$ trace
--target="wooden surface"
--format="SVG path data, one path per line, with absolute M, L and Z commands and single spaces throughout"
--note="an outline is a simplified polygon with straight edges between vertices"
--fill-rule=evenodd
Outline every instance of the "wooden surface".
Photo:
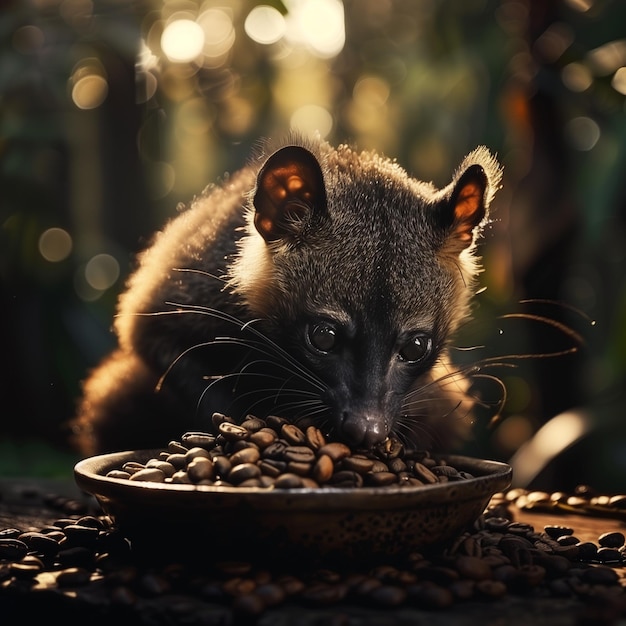
M 498 600 L 459 602 L 445 609 L 429 610 L 403 605 L 396 608 L 375 609 L 343 603 L 327 607 L 286 604 L 267 610 L 254 621 L 261 626 L 284 626 L 295 624 L 306 626 L 365 626 L 384 625 L 473 626 L 525 626 L 532 623 L 536 626 L 580 626 L 588 624 L 624 624 L 626 609 L 607 611 L 603 605 L 594 606 L 577 599 L 533 596 L 508 595 Z M 35 590 L 11 597 L 11 603 L 0 593 L 0 624 L 18 624 L 20 619 L 47 618 L 57 615 L 63 624 L 81 623 L 98 624 L 111 623 L 108 607 L 95 583 L 77 590 L 55 590 L 45 574 L 39 575 Z M 63 508 L 69 505 L 76 507 L 76 513 L 87 511 L 94 503 L 89 499 L 81 500 L 81 495 L 70 482 L 0 480 L 0 529 L 14 527 L 23 530 L 36 530 L 69 513 Z M 193 624 L 229 626 L 238 622 L 227 607 L 178 594 L 165 594 L 145 600 L 134 620 L 134 625 Z M 532 525 L 536 531 L 541 531 L 545 525 L 555 524 L 573 527 L 579 540 L 597 542 L 599 535 L 614 530 L 625 532 L 625 524 L 622 520 L 567 514 L 554 515 L 514 510 L 515 519 Z M 626 573 L 622 567 L 617 569 L 626 587 Z M 176 617 L 180 606 L 184 607 L 184 620 Z

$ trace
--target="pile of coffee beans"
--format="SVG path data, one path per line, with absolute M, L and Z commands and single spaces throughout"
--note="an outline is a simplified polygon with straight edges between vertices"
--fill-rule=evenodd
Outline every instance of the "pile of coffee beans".
M 74 607 L 82 606 L 100 614 L 127 617 L 143 623 L 139 618 L 148 614 L 153 619 L 163 611 L 164 623 L 207 624 L 232 624 L 234 617 L 255 618 L 281 605 L 315 607 L 346 604 L 372 608 L 407 607 L 444 610 L 470 600 L 493 602 L 514 597 L 583 600 L 583 605 L 613 617 L 626 616 L 626 582 L 623 577 L 626 554 L 624 533 L 614 531 L 600 535 L 595 542 L 579 542 L 575 529 L 554 523 L 536 531 L 532 525 L 515 521 L 509 494 L 497 494 L 473 527 L 439 550 L 416 552 L 358 569 L 349 563 L 335 569 L 309 563 L 294 563 L 291 569 L 273 569 L 273 563 L 221 561 L 145 563 L 135 557 L 130 542 L 101 515 L 77 515 L 65 517 L 37 530 L 9 528 L 0 531 L 0 600 L 23 597 L 43 587 L 50 591 L 71 598 Z
M 597 493 L 588 485 L 578 485 L 571 493 L 563 491 L 551 492 L 536 490 L 512 489 L 508 492 L 508 496 L 520 510 L 555 514 L 568 513 L 588 515 L 626 520 L 626 494 L 603 494 Z
M 145 462 L 129 461 L 120 468 L 110 471 L 106 476 L 137 481 L 144 481 L 186 484 L 284 489 L 332 487 L 349 488 L 394 486 L 420 486 L 472 478 L 471 474 L 456 469 L 443 460 L 432 457 L 427 451 L 408 451 L 398 439 L 389 438 L 372 450 L 353 450 L 341 442 L 327 442 L 322 432 L 315 425 L 302 429 L 279 416 L 270 416 L 265 419 L 249 416 L 239 425 L 222 413 L 215 413 L 212 419 L 215 432 L 185 432 L 179 441 L 172 441 L 158 456 Z

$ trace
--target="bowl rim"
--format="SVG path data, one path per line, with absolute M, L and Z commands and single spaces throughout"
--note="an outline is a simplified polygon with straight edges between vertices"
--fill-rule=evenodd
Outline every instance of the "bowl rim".
M 378 508 L 383 498 L 390 506 L 413 507 L 417 504 L 437 504 L 454 500 L 460 502 L 494 494 L 510 486 L 513 468 L 507 463 L 452 454 L 439 456 L 457 469 L 466 469 L 472 473 L 473 478 L 430 485 L 412 486 L 361 487 L 355 488 L 326 486 L 319 488 L 304 487 L 291 489 L 162 483 L 145 481 L 132 481 L 124 478 L 106 477 L 106 472 L 119 467 L 126 461 L 137 460 L 144 462 L 159 455 L 160 449 L 149 449 L 102 454 L 83 459 L 74 466 L 74 475 L 77 485 L 84 491 L 106 501 L 131 500 L 135 497 L 160 500 L 166 497 L 177 498 L 177 503 L 189 505 L 205 504 L 209 506 L 219 500 L 221 505 L 226 500 L 244 501 L 252 505 L 270 508 L 287 502 L 292 507 L 337 509 L 357 506 Z

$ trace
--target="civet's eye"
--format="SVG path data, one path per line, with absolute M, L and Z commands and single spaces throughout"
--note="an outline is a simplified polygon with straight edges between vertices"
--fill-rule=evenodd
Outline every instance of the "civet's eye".
M 335 328 L 330 324 L 326 322 L 322 322 L 308 327 L 308 343 L 317 351 L 325 354 L 331 352 L 335 347 L 337 343 L 337 333 Z
M 432 350 L 432 339 L 428 336 L 422 333 L 420 333 L 415 335 L 401 347 L 398 353 L 400 360 L 409 363 L 419 363 L 428 357 Z

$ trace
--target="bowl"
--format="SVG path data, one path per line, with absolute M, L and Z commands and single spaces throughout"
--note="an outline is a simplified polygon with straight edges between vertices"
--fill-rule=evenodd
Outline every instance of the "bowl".
M 212 558 L 241 560 L 268 559 L 274 562 L 284 559 L 369 559 L 404 554 L 449 541 L 471 525 L 481 514 L 494 494 L 507 488 L 511 482 L 512 468 L 505 463 L 451 455 L 444 457 L 451 466 L 470 473 L 474 478 L 425 486 L 388 487 L 271 489 L 140 482 L 108 477 L 106 473 L 132 460 L 144 462 L 158 455 L 158 450 L 143 450 L 107 454 L 88 458 L 77 463 L 74 469 L 75 479 L 79 488 L 95 497 L 103 510 L 130 540 L 134 550 L 153 555 L 175 554 L 179 558 L 210 554 Z

